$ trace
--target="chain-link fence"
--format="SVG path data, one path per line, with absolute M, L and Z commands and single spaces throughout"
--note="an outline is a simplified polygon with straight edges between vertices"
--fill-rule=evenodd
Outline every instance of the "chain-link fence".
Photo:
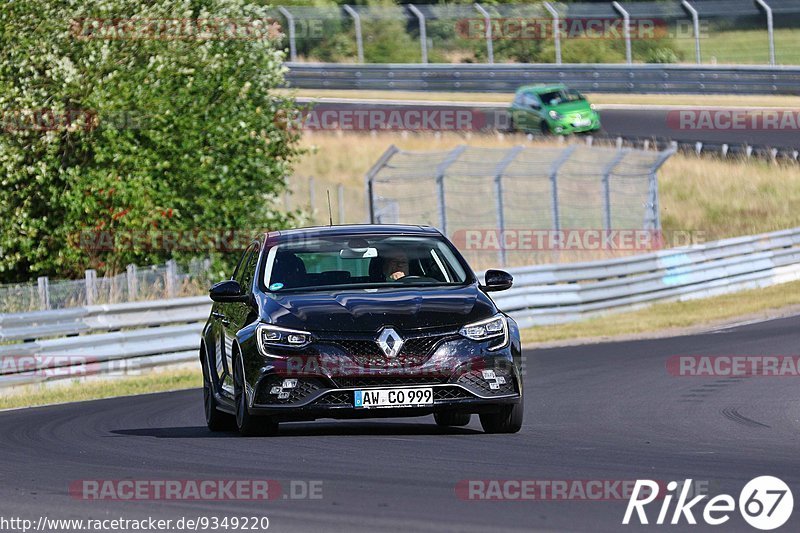
M 656 171 L 674 151 L 661 152 L 576 145 L 565 147 L 516 147 L 509 149 L 482 148 L 461 146 L 447 152 L 407 152 L 391 146 L 368 173 L 367 182 L 371 221 L 375 223 L 427 224 L 437 227 L 457 245 L 475 268 L 503 265 L 523 265 L 567 259 L 557 255 L 568 251 L 572 260 L 646 251 L 661 246 Z
M 210 277 L 210 259 L 194 259 L 184 268 L 172 260 L 163 265 L 143 267 L 129 264 L 125 273 L 97 278 L 95 270 L 87 270 L 83 280 L 51 280 L 47 277 L 39 277 L 36 283 L 12 284 L 0 285 L 0 313 L 8 313 L 76 307 L 87 305 L 117 303 L 144 300 L 151 300 L 203 294 L 213 282 L 218 281 Z
M 312 176 L 305 176 L 295 175 L 289 180 L 290 190 L 283 196 L 283 206 L 286 211 L 298 211 L 302 212 L 308 225 L 328 224 L 331 220 L 335 224 L 342 224 L 363 223 L 367 221 L 366 198 L 363 188 L 350 187 L 340 183 L 335 183 Z
M 273 9 L 273 15 L 283 28 L 290 60 L 381 63 L 518 62 L 545 63 L 632 63 L 775 64 L 800 65 L 800 2 L 795 0 L 656 0 L 637 2 L 540 2 L 529 4 L 425 4 L 309 7 L 283 6 Z

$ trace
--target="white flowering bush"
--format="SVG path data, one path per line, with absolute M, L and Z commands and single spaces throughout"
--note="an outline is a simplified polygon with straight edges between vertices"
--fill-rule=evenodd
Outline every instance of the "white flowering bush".
M 0 4 L 0 282 L 15 282 L 46 274 L 62 278 L 80 274 L 87 268 L 119 272 L 127 263 L 150 264 L 178 255 L 200 255 L 202 251 L 185 250 L 179 253 L 151 246 L 137 248 L 124 242 L 99 250 L 79 245 L 78 235 L 89 230 L 132 232 L 211 230 L 250 231 L 279 228 L 291 223 L 291 215 L 283 214 L 274 199 L 285 189 L 285 177 L 298 153 L 296 132 L 286 127 L 284 118 L 294 112 L 292 101 L 272 94 L 283 81 L 283 52 L 277 48 L 275 27 L 270 27 L 265 7 L 236 0 L 157 0 L 144 3 L 134 0 L 83 1 L 27 0 Z M 233 254 L 227 254 L 218 265 L 229 266 Z

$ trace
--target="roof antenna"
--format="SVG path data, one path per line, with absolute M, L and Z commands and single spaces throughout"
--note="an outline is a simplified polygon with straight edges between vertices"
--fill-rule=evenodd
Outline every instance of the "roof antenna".
M 332 216 L 332 212 L 330 196 L 330 190 L 326 188 L 327 194 L 328 205 L 329 211 L 329 226 L 333 226 Z

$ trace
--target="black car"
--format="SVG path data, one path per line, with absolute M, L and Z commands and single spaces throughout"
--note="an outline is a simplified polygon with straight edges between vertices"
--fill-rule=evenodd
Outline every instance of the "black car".
M 483 429 L 489 433 L 511 433 L 519 431 L 523 418 L 519 330 L 513 319 L 498 310 L 486 293 L 511 288 L 512 278 L 507 272 L 488 270 L 482 286 L 462 256 L 442 234 L 430 227 L 390 225 L 353 225 L 301 229 L 269 233 L 248 245 L 231 279 L 215 284 L 209 292 L 214 304 L 202 336 L 200 355 L 203 371 L 206 421 L 212 431 L 237 428 L 242 435 L 275 434 L 280 422 L 329 418 L 353 418 L 433 415 L 440 426 L 468 425 L 472 413 L 479 414 Z

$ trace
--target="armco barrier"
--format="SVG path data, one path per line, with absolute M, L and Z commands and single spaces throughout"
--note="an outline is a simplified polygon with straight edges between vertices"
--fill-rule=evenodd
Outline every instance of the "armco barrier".
M 499 307 L 513 316 L 522 327 L 571 321 L 598 314 L 634 308 L 658 301 L 690 299 L 776 284 L 800 279 L 800 228 L 765 234 L 728 239 L 688 248 L 679 248 L 623 258 L 591 262 L 534 266 L 509 269 L 515 279 L 513 289 L 492 295 Z M 206 296 L 30 313 L 0 315 L 0 339 L 8 343 L 0 346 L 0 386 L 34 383 L 54 379 L 119 371 L 126 363 L 136 368 L 197 360 L 200 331 L 210 309 L 210 301 Z
M 528 84 L 561 82 L 581 91 L 605 93 L 770 94 L 800 95 L 800 67 L 760 66 L 731 66 L 640 64 L 573 64 L 567 65 L 543 64 L 370 64 L 288 63 L 287 83 L 290 87 L 306 89 L 375 90 L 501 92 L 513 92 L 521 85 Z

